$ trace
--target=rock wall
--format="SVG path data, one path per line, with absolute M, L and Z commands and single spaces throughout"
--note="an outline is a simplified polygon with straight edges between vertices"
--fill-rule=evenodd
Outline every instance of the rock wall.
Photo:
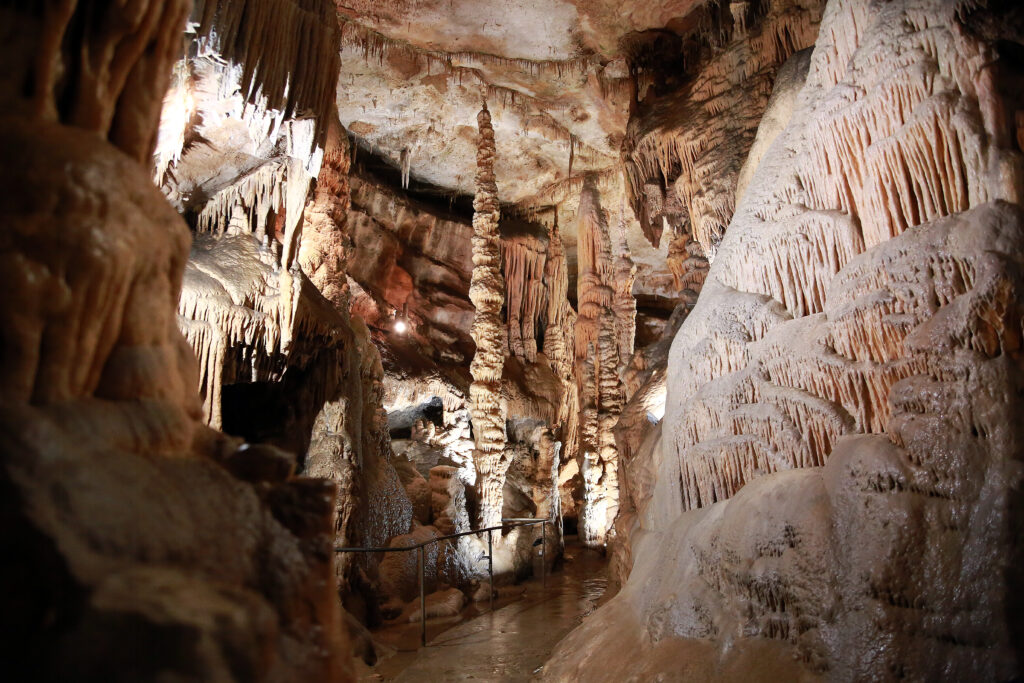
M 611 680 L 671 671 L 678 680 L 702 680 L 709 666 L 723 679 L 747 680 L 752 673 L 785 679 L 1014 678 L 1022 671 L 1018 612 L 1022 459 L 1020 426 L 1021 324 L 1022 157 L 1016 133 L 1019 26 L 1010 7 L 911 0 L 888 3 L 830 1 L 793 115 L 760 161 L 732 219 L 696 306 L 675 336 L 669 359 L 665 420 L 638 452 L 631 467 L 637 492 L 632 574 L 620 593 L 563 643 L 546 670 L 549 678 Z
M 9 230 L 1 251 L 8 294 L 1 307 L 5 323 L 0 365 L 5 391 L 0 413 L 0 483 L 3 499 L 4 658 L 9 675 L 25 680 L 345 680 L 348 676 L 333 585 L 333 483 L 294 476 L 295 458 L 270 446 L 252 446 L 206 427 L 197 391 L 197 361 L 176 326 L 175 309 L 188 255 L 189 233 L 184 222 L 149 180 L 148 164 L 156 139 L 161 105 L 189 7 L 181 2 L 101 4 L 69 3 L 0 7 L 5 75 L 0 91 L 3 108 L 0 212 Z
M 332 107 L 336 80 L 321 70 L 338 67 L 336 56 L 323 59 L 320 68 L 288 76 L 288 69 L 338 45 L 331 3 L 299 2 L 269 14 L 261 4 L 231 1 L 204 5 L 195 11 L 214 27 L 201 27 L 190 40 L 190 56 L 177 64 L 175 89 L 165 99 L 156 175 L 165 193 L 194 225 L 196 236 L 179 305 L 179 324 L 202 362 L 201 384 L 208 423 L 251 441 L 274 444 L 297 453 L 301 471 L 333 481 L 339 490 L 334 506 L 334 533 L 337 546 L 381 546 L 412 527 L 412 505 L 394 468 L 383 403 L 383 367 L 364 322 L 350 316 L 349 264 L 354 252 L 349 219 L 351 144 Z M 375 614 L 376 559 L 343 553 L 334 567 L 344 606 L 365 622 Z M 300 45 L 287 42 L 277 31 L 302 29 L 311 39 Z M 277 63 L 262 53 L 261 38 L 279 40 Z M 279 92 L 267 79 L 291 78 L 290 88 Z M 239 20 L 252 29 L 242 37 L 233 33 Z M 252 76 L 262 84 L 257 89 L 246 86 Z
M 353 207 L 349 220 L 356 239 L 349 273 L 355 294 L 352 310 L 367 318 L 385 360 L 386 406 L 397 414 L 436 399 L 442 401 L 443 419 L 438 425 L 437 447 L 444 449 L 444 457 L 461 468 L 460 478 L 471 487 L 476 485 L 476 467 L 464 457 L 473 449 L 466 406 L 470 380 L 465 366 L 475 347 L 471 334 L 473 309 L 469 294 L 472 267 L 471 226 L 456 206 L 442 205 L 422 190 L 401 191 L 365 167 L 352 177 Z M 575 439 L 575 428 L 564 428 L 567 415 L 576 421 L 578 409 L 568 409 L 568 391 L 575 393 L 571 339 L 575 314 L 567 299 L 568 275 L 561 243 L 556 234 L 518 216 L 504 216 L 499 225 L 500 270 L 508 298 L 502 314 L 510 333 L 503 337 L 501 399 L 510 418 L 540 420 L 557 431 L 559 440 Z M 409 326 L 399 335 L 392 327 L 399 317 Z
M 738 180 L 768 101 L 777 72 L 790 55 L 813 44 L 824 3 L 816 0 L 762 4 L 735 2 L 726 5 L 704 7 L 704 25 L 718 25 L 718 31 L 694 29 L 694 37 L 684 35 L 675 60 L 681 59 L 685 75 L 677 85 L 672 82 L 680 77 L 659 61 L 666 61 L 661 44 L 638 37 L 633 57 L 634 69 L 640 69 L 641 100 L 631 120 L 623 151 L 631 202 L 645 234 L 657 246 L 665 230 L 669 230 L 668 262 L 678 290 L 698 293 L 736 206 Z

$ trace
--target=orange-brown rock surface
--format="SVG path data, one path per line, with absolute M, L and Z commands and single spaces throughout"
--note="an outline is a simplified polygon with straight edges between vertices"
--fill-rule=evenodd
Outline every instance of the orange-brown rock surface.
M 189 7 L 183 2 L 129 2 L 112 6 L 70 2 L 1 8 L 7 79 L 0 93 L 5 109 L 0 178 L 6 188 L 0 207 L 9 231 L 2 250 L 8 294 L 2 306 L 5 339 L 0 357 L 6 397 L 0 410 L 0 484 L 4 491 L 4 576 L 13 599 L 4 610 L 4 661 L 8 674 L 24 680 L 309 680 L 343 680 L 347 673 L 333 579 L 333 483 L 294 476 L 294 457 L 271 446 L 249 445 L 206 427 L 196 387 L 196 359 L 177 328 L 175 310 L 188 252 L 188 227 L 150 181 L 146 163 L 155 141 L 161 101 Z
M 427 618 L 450 616 L 542 568 L 557 570 L 564 532 L 607 555 L 612 592 L 538 671 L 547 680 L 1015 680 L 1021 677 L 1022 458 L 1024 210 L 1024 9 L 1011 0 L 130 0 L 0 2 L 0 216 L 4 217 L 0 351 L 0 489 L 5 673 L 19 680 L 348 680 L 352 654 L 371 667 L 381 651 L 369 629 L 419 616 L 418 553 L 348 553 L 352 546 L 403 548 L 512 517 L 550 519 L 543 559 L 535 526 L 486 537 L 431 544 L 423 552 Z

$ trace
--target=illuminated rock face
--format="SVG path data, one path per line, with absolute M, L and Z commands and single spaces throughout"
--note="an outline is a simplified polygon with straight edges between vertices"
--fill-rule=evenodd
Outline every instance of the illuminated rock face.
M 580 537 L 588 546 L 602 546 L 618 509 L 618 454 L 613 431 L 624 401 L 624 391 L 618 375 L 632 349 L 633 316 L 636 311 L 620 305 L 624 296 L 631 302 L 632 263 L 618 264 L 612 253 L 612 230 L 601 207 L 598 192 L 591 186 L 585 186 L 581 206 L 578 291 L 579 313 L 575 327 L 576 376 L 579 394 L 579 454 L 584 485 L 583 507 L 580 513 Z M 620 251 L 620 258 L 629 258 Z
M 299 472 L 331 480 L 339 491 L 333 507 L 336 546 L 385 546 L 393 538 L 410 532 L 414 507 L 395 469 L 384 409 L 384 369 L 368 328 L 360 318 L 350 315 L 351 287 L 348 270 L 356 250 L 352 237 L 358 224 L 350 219 L 351 143 L 332 106 L 336 79 L 317 72 L 289 77 L 290 60 L 324 49 L 324 41 L 333 39 L 337 51 L 337 26 L 317 19 L 318 11 L 332 12 L 329 3 L 314 2 L 279 8 L 291 17 L 265 29 L 270 36 L 290 22 L 316 34 L 309 44 L 267 54 L 256 72 L 293 79 L 290 88 L 277 99 L 271 86 L 247 92 L 244 82 L 263 46 L 231 53 L 231 36 L 222 25 L 211 38 L 193 38 L 191 57 L 176 64 L 177 86 L 166 99 L 158 158 L 158 180 L 166 194 L 192 223 L 195 237 L 179 305 L 179 324 L 200 360 L 200 383 L 207 423 L 254 442 L 269 443 L 296 453 Z M 338 594 L 364 621 L 375 610 L 379 558 L 343 553 L 335 564 Z M 207 15 L 215 25 L 241 13 L 251 22 L 279 20 L 258 3 L 219 2 Z M 191 108 L 179 136 L 168 134 L 177 104 L 183 101 Z M 337 68 L 336 59 L 324 58 L 322 68 Z M 327 98 L 317 93 L 330 82 Z
M 0 507 L 3 511 L 4 662 L 36 667 L 26 679 L 339 680 L 348 674 L 338 603 L 351 626 L 409 613 L 418 597 L 416 554 L 333 555 L 331 546 L 406 546 L 510 517 L 551 518 L 545 563 L 558 557 L 561 516 L 575 521 L 583 543 L 606 550 L 621 591 L 564 642 L 544 673 L 557 680 L 704 679 L 1003 680 L 1021 677 L 1022 461 L 1024 184 L 1023 11 L 1012 0 L 780 0 L 771 2 L 672 0 L 197 0 L 192 10 L 178 2 L 0 4 L 0 112 L 3 320 L 0 336 Z M 429 612 L 440 616 L 488 595 L 485 539 L 466 538 L 424 553 Z M 534 529 L 494 535 L 494 564 L 500 579 L 527 574 L 536 558 Z
M 759 161 L 729 225 L 696 305 L 675 336 L 668 361 L 666 419 L 648 434 L 628 465 L 633 511 L 631 572 L 621 592 L 563 643 L 545 671 L 552 679 L 616 680 L 665 672 L 693 681 L 711 666 L 725 679 L 748 679 L 751 671 L 779 679 L 1009 678 L 1020 674 L 1020 620 L 1015 606 L 1020 586 L 1021 432 L 1021 340 L 1022 158 L 1009 112 L 1021 105 L 1010 84 L 1020 71 L 998 48 L 1007 24 L 972 6 L 927 1 L 878 4 L 834 1 L 827 6 L 805 82 L 786 125 Z
M 790 125 L 761 165 L 730 228 L 735 235 L 720 253 L 698 304 L 675 341 L 670 361 L 673 386 L 666 412 L 669 445 L 680 455 L 687 508 L 726 499 L 755 473 L 823 463 L 835 439 L 847 432 L 883 432 L 890 416 L 889 391 L 894 383 L 923 370 L 905 351 L 903 340 L 923 319 L 908 290 L 887 293 L 881 286 L 853 288 L 846 266 L 858 254 L 882 244 L 912 227 L 998 199 L 1016 201 L 1013 175 L 1007 170 L 1003 125 L 984 112 L 999 105 L 990 72 L 979 65 L 987 46 L 972 43 L 937 9 L 892 11 L 907 29 L 881 32 L 876 14 L 852 5 L 831 11 L 834 32 L 867 22 L 876 27 L 858 42 L 819 44 L 812 58 L 811 71 Z M 929 311 L 951 299 L 953 292 L 941 292 Z M 914 281 L 915 276 L 891 273 L 893 279 Z M 743 405 L 764 405 L 764 410 L 746 410 Z

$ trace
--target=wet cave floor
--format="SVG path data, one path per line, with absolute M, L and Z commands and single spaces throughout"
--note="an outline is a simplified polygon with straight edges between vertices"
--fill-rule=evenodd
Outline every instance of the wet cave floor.
M 538 577 L 518 584 L 513 596 L 499 589 L 504 596 L 495 600 L 495 609 L 491 613 L 486 602 L 469 606 L 460 616 L 427 620 L 427 648 L 419 648 L 420 622 L 387 626 L 373 633 L 375 641 L 396 651 L 373 667 L 361 667 L 360 681 L 527 681 L 538 674 L 558 642 L 609 596 L 604 596 L 608 583 L 607 561 L 600 553 L 584 548 L 570 536 L 566 541 L 564 562 L 548 576 L 546 590 Z

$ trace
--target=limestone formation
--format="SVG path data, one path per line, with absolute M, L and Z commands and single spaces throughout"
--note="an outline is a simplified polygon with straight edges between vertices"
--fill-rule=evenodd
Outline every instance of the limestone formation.
M 146 167 L 155 142 L 160 105 L 187 15 L 187 4 L 172 2 L 102 4 L 66 2 L 1 7 L 6 75 L 0 94 L 4 107 L 1 180 L 6 189 L 0 207 L 9 232 L 2 248 L 8 294 L 3 303 L 5 338 L 0 360 L 6 396 L 0 414 L 0 485 L 4 490 L 4 559 L 9 599 L 4 611 L 4 662 L 9 675 L 28 680 L 165 680 L 170 677 L 215 680 L 342 680 L 348 678 L 333 584 L 332 531 L 334 484 L 293 476 L 295 458 L 270 446 L 253 446 L 205 427 L 196 389 L 196 360 L 177 327 L 174 314 L 190 243 L 186 225 L 151 182 Z
M 23 681 L 310 681 L 465 677 L 478 664 L 493 676 L 530 671 L 542 680 L 1017 680 L 1023 677 L 1024 430 L 1024 4 L 1004 0 L 0 0 L 0 274 L 7 286 L 0 304 L 0 570 L 4 591 L 0 653 L 7 679 Z M 490 609 L 503 610 L 456 628 L 474 635 L 462 646 L 441 631 Z M 549 522 L 540 526 L 473 532 L 511 517 Z M 415 640 L 425 617 L 427 649 L 389 658 Z
M 632 350 L 635 308 L 630 295 L 632 284 L 632 266 L 624 252 L 613 258 L 611 234 L 596 187 L 585 185 L 581 201 L 580 256 L 578 287 L 579 315 L 575 328 L 576 375 L 580 400 L 579 443 L 580 468 L 584 482 L 584 500 L 580 518 L 581 538 L 586 545 L 603 545 L 618 509 L 618 456 L 613 429 L 623 404 L 624 394 L 619 374 Z
M 477 161 L 477 193 L 474 201 L 473 236 L 473 273 L 470 288 L 470 298 L 476 310 L 472 331 L 476 349 L 470 369 L 473 379 L 470 389 L 471 414 L 476 445 L 474 456 L 480 494 L 480 527 L 500 525 L 502 490 L 509 459 L 505 452 L 505 414 L 502 398 L 501 380 L 505 361 L 505 327 L 501 315 L 505 297 L 505 283 L 502 274 L 498 235 L 499 210 L 494 169 L 494 136 L 490 114 L 485 104 L 478 117 L 480 139 Z
M 1018 618 L 1004 607 L 1019 585 L 1018 497 L 1021 478 L 1018 425 L 1009 415 L 1020 412 L 1020 314 L 1015 303 L 1020 280 L 1022 158 L 1004 113 L 1016 100 L 999 80 L 1012 70 L 993 43 L 1010 28 L 975 33 L 969 26 L 989 25 L 988 9 L 937 2 L 867 3 L 830 1 L 807 75 L 785 127 L 763 154 L 722 241 L 698 302 L 675 336 L 668 362 L 666 415 L 629 464 L 634 523 L 631 573 L 621 593 L 564 643 L 546 672 L 554 679 L 644 677 L 672 670 L 680 680 L 699 680 L 710 665 L 725 679 L 745 679 L 749 670 L 784 679 L 1007 678 L 1019 671 Z M 609 656 L 584 661 L 573 653 L 582 645 Z M 644 664 L 620 668 L 624 651 Z

